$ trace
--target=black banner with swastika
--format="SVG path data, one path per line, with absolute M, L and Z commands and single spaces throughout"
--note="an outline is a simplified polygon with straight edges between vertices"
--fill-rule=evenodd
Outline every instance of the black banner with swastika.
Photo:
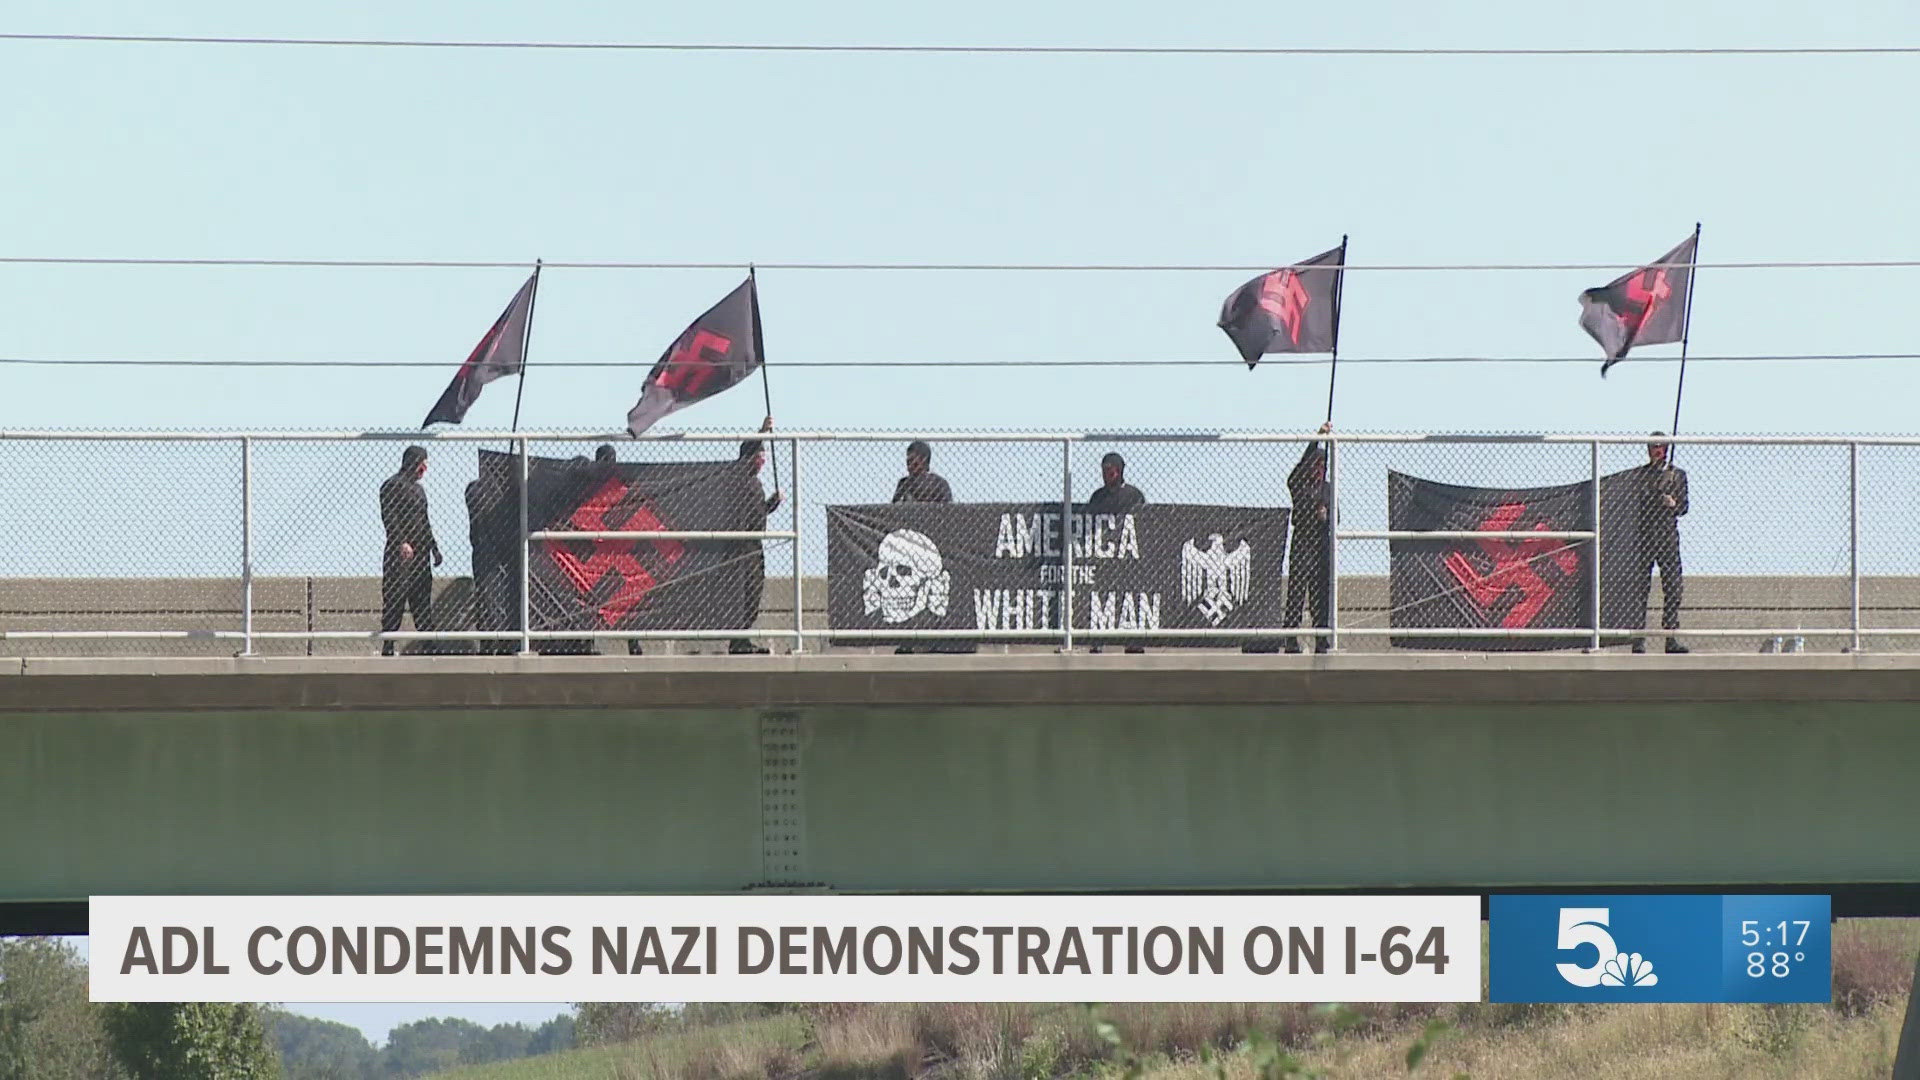
M 1485 628 L 1582 630 L 1592 625 L 1592 543 L 1574 539 L 1481 539 L 1477 540 L 1394 540 L 1390 542 L 1391 628 Z M 1396 531 L 1577 532 L 1592 529 L 1592 487 L 1589 482 L 1527 489 L 1493 489 L 1448 485 L 1389 471 L 1388 482 L 1389 528 Z M 1600 576 L 1602 629 L 1638 631 L 1644 627 L 1650 579 L 1641 527 L 1646 485 L 1644 470 L 1635 469 L 1600 477 Z M 1406 648 L 1485 651 L 1538 650 L 1583 647 L 1591 640 L 1583 633 L 1565 637 L 1395 636 L 1392 644 Z
M 531 630 L 733 630 L 751 626 L 757 617 L 765 571 L 761 540 L 535 540 L 528 574 Z M 530 457 L 528 463 L 528 522 L 531 531 L 765 531 L 767 517 L 765 496 L 752 458 L 701 462 L 633 463 Z M 516 456 L 482 449 L 478 482 L 500 497 L 469 502 L 484 516 L 474 524 L 476 579 L 483 563 L 517 579 L 518 516 Z M 484 553 L 479 549 L 482 538 L 492 538 L 501 550 Z

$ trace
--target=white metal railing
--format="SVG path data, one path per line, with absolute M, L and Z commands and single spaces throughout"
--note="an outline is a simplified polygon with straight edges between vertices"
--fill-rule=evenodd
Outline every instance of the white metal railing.
M 521 653 L 532 652 L 534 642 L 554 640 L 721 640 L 751 636 L 784 636 L 799 653 L 818 640 L 1050 642 L 1069 652 L 1077 643 L 1141 639 L 1242 641 L 1294 637 L 1322 638 L 1337 651 L 1343 637 L 1530 639 L 1585 636 L 1589 647 L 1649 635 L 1646 629 L 1603 628 L 1599 570 L 1601 449 L 1610 445 L 1842 447 L 1846 448 L 1848 624 L 1843 627 L 1686 628 L 1683 635 L 1701 638 L 1838 637 L 1858 652 L 1865 637 L 1920 638 L 1920 627 L 1863 627 L 1860 538 L 1860 452 L 1862 447 L 1920 447 L 1920 436 L 1654 436 L 1620 433 L 1507 435 L 1243 432 L 1191 433 L 1059 432 L 856 432 L 822 431 L 666 434 L 630 439 L 622 433 L 543 432 L 248 432 L 0 431 L 0 441 L 222 443 L 238 448 L 241 616 L 239 629 L 0 630 L 0 641 L 209 640 L 239 642 L 241 655 L 254 654 L 256 642 L 289 640 L 442 641 L 518 641 Z M 1327 444 L 1329 496 L 1327 626 L 1208 629 L 1097 629 L 1073 624 L 1073 543 L 1061 545 L 1064 618 L 1058 629 L 1022 630 L 839 629 L 806 625 L 803 586 L 800 446 L 832 443 L 904 443 L 915 438 L 950 443 L 1056 445 L 1061 453 L 1061 508 L 1064 519 L 1073 518 L 1073 449 L 1080 444 Z M 476 443 L 509 441 L 520 478 L 518 619 L 513 629 L 420 631 L 264 630 L 255 625 L 254 455 L 259 444 L 302 442 Z M 793 625 L 790 630 L 536 630 L 531 627 L 529 571 L 534 543 L 561 540 L 649 540 L 782 541 L 790 543 Z M 575 531 L 531 528 L 526 485 L 530 443 L 608 443 L 725 443 L 755 441 L 787 447 L 789 493 L 795 507 L 792 528 L 759 530 Z M 1553 540 L 1590 549 L 1590 623 L 1584 627 L 1545 628 L 1369 626 L 1342 620 L 1340 554 L 1343 543 L 1397 540 Z M 1370 445 L 1587 446 L 1592 529 L 1551 531 L 1340 529 L 1342 447 Z
M 364 432 L 333 430 L 273 430 L 238 432 L 18 429 L 0 429 L 0 441 L 241 443 L 290 442 L 393 443 L 542 442 L 633 445 L 687 443 L 737 443 L 742 441 L 825 443 L 904 443 L 909 441 L 1044 444 L 1071 443 L 1281 443 L 1476 445 L 1609 445 L 1738 446 L 1920 447 L 1920 435 L 1712 435 L 1654 436 L 1629 433 L 1552 433 L 1522 434 L 1352 432 L 1197 432 L 1045 431 L 1017 432 L 911 429 L 863 431 L 811 431 L 677 432 L 631 437 L 623 432 L 541 431 L 418 431 Z

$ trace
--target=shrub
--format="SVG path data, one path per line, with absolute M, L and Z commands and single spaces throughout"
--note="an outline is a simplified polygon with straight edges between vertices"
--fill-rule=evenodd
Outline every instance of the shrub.
M 1814 1013 L 1809 1006 L 1798 1004 L 1762 1004 L 1739 1007 L 1732 1025 L 1732 1034 L 1738 1042 L 1760 1052 L 1777 1056 L 1789 1053 L 1812 1023 Z
M 1914 976 L 1914 958 L 1904 951 L 1863 941 L 1856 937 L 1836 935 L 1833 945 L 1832 963 L 1832 1005 L 1844 1016 L 1861 1016 L 1882 1002 L 1903 998 L 1908 992 Z
M 649 1003 L 584 1003 L 577 1003 L 574 1030 L 578 1045 L 586 1047 L 600 1046 L 631 1042 L 662 1030 L 672 1018 L 672 1014 L 660 1006 Z

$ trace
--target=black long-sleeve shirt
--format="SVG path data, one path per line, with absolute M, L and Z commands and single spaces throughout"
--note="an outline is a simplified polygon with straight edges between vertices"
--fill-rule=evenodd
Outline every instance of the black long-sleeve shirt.
M 1295 530 L 1326 529 L 1328 522 L 1327 517 L 1330 498 L 1330 490 L 1326 473 L 1327 454 L 1323 444 L 1315 442 L 1308 445 L 1289 475 L 1288 486 L 1292 502 L 1292 512 Z
M 937 474 L 928 471 L 915 475 L 903 476 L 898 482 L 892 499 L 892 503 L 951 503 L 953 499 L 951 488 L 946 480 Z
M 1686 515 L 1690 509 L 1688 479 L 1685 471 L 1676 467 L 1650 463 L 1641 468 L 1644 486 L 1644 495 L 1642 505 L 1642 524 L 1646 530 L 1657 533 L 1677 532 L 1677 518 Z M 1671 496 L 1675 503 L 1669 507 L 1666 501 L 1666 496 Z
M 1124 482 L 1117 485 L 1102 484 L 1088 499 L 1087 504 L 1089 510 L 1112 512 L 1121 512 L 1141 506 L 1145 503 L 1144 495 L 1136 486 Z
M 440 557 L 440 552 L 431 527 L 426 493 L 416 477 L 396 473 L 383 482 L 379 490 L 381 515 L 386 534 L 385 550 L 388 558 L 398 560 L 401 544 L 411 544 L 415 561 Z

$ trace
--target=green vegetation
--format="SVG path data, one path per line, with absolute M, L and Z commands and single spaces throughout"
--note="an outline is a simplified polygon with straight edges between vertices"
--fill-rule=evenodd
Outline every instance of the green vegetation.
M 281 1080 L 279 1057 L 267 1041 L 261 1009 L 255 1005 L 211 1003 L 120 1003 L 101 1006 L 101 1020 L 117 1059 L 133 1080 Z
M 87 973 L 75 948 L 58 938 L 0 938 L 0 1080 L 401 1080 L 451 1068 L 557 1053 L 574 1047 L 574 1016 L 560 1016 L 536 1028 L 510 1023 L 488 1028 L 464 1020 L 436 1018 L 396 1027 L 377 1050 L 357 1028 L 252 1005 L 147 1003 L 95 1005 L 88 1000 Z
M 1048 1080 L 1059 1077 L 1156 1080 L 1274 1080 L 1287 1076 L 1338 1080 L 1400 1076 L 1480 1080 L 1571 1080 L 1594 1077 L 1627 1080 L 1883 1079 L 1890 1071 L 1901 1018 L 1901 1005 L 1885 1001 L 1853 1017 L 1822 1007 L 1675 1005 L 1595 1006 L 1535 1016 L 1491 1005 L 1448 1006 L 1422 1019 L 1417 1008 L 1357 1007 L 1357 1023 L 1343 1031 L 1335 1009 L 1261 1005 L 1116 1005 L 1104 1010 L 1120 1041 L 1109 1045 L 1083 1008 L 1003 1005 L 829 1006 L 802 1014 L 658 1033 L 637 1042 L 435 1074 L 430 1080 L 946 1080 Z M 1244 1026 L 1249 1021 L 1272 1023 L 1278 1032 Z M 1406 1063 L 1416 1047 L 1426 1047 L 1411 1070 Z
M 1889 1073 L 1920 936 L 1920 922 L 1858 921 L 1837 925 L 1832 1006 L 1615 1005 L 1586 1007 L 1484 1004 L 1453 1005 L 1121 1004 L 1102 1006 L 977 1004 L 766 1006 L 694 1006 L 681 1015 L 643 1006 L 581 1006 L 582 1044 L 592 1043 L 586 1032 L 639 1032 L 635 1038 L 567 1053 L 436 1074 L 431 1080 L 1052 1080 L 1074 1076 L 1102 1080 L 1271 1080 L 1299 1076 L 1341 1080 L 1398 1076 L 1480 1080 L 1566 1080 L 1601 1076 L 1626 1080 L 1756 1080 L 1881 1078 Z
M 1882 1077 L 1890 1070 L 1920 934 L 1920 923 L 1858 920 L 1835 927 L 1833 1003 L 1821 1006 L 1613 1005 L 1609 1006 L 1189 1004 L 692 1005 L 676 1010 L 653 1005 L 586 1003 L 536 1029 L 436 1018 L 398 1027 L 377 1050 L 353 1027 L 251 1006 L 156 1004 L 94 1005 L 87 1001 L 85 970 L 72 947 L 55 939 L 0 939 L 0 1080 L 408 1080 L 784 1080 L 1259 1080 L 1404 1076 L 1478 1080 L 1549 1080 L 1599 1076 L 1629 1080 L 1705 1080 Z
M 74 949 L 56 938 L 0 939 L 0 1080 L 123 1080 L 125 1074 L 114 1059 L 97 1008 L 89 1002 L 87 974 Z
M 0 938 L 0 1080 L 281 1080 L 280 1058 L 265 1036 L 265 1010 L 253 1005 L 146 1003 L 94 1004 L 88 1000 L 87 973 L 74 946 L 53 938 Z
M 570 1049 L 574 1044 L 575 1017 L 562 1015 L 533 1029 L 521 1024 L 500 1024 L 489 1028 L 461 1019 L 433 1018 L 395 1027 L 377 1050 L 356 1027 L 275 1010 L 270 1017 L 271 1030 L 288 1080 L 401 1080 L 461 1066 L 514 1060 Z

